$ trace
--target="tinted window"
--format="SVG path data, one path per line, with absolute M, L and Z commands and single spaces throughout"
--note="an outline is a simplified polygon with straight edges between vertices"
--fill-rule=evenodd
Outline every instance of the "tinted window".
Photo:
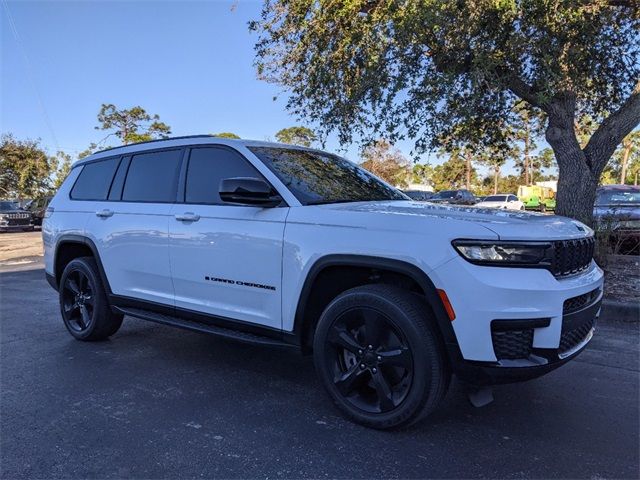
M 495 196 L 490 196 L 486 197 L 484 201 L 493 202 L 501 202 L 505 201 L 505 196 L 501 195 L 493 195 Z
M 508 200 L 511 201 L 517 201 L 517 197 L 513 195 L 509 195 Z
M 113 158 L 106 160 L 87 164 L 82 167 L 82 170 L 71 191 L 71 198 L 79 200 L 106 200 L 112 180 L 120 158 Z
M 272 170 L 302 204 L 306 205 L 332 203 L 385 200 L 409 200 L 409 198 L 394 188 L 386 185 L 364 169 L 338 156 L 316 151 L 274 147 L 250 147 L 251 151 L 260 158 L 268 168 Z
M 159 202 L 175 202 L 181 154 L 181 150 L 166 151 L 146 153 L 133 156 L 127 173 L 122 197 L 122 201 Z
M 596 205 L 600 206 L 621 205 L 635 205 L 640 204 L 640 189 L 612 189 L 610 190 L 600 190 L 597 195 Z
M 214 148 L 196 148 L 191 150 L 187 171 L 185 201 L 189 203 L 220 204 L 230 205 L 220 200 L 219 193 L 220 180 L 235 177 L 245 177 L 262 178 L 255 168 L 243 157 L 239 153 L 223 148 Z

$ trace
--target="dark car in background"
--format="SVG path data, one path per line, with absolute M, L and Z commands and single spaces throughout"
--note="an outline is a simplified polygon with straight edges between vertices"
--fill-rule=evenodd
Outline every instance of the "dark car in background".
M 30 203 L 26 209 L 31 213 L 33 220 L 33 224 L 36 226 L 41 226 L 47 206 L 52 198 L 51 196 L 46 196 L 34 200 Z
M 620 253 L 637 253 L 640 248 L 640 186 L 622 185 L 607 185 L 598 188 L 594 208 L 594 220 L 596 228 L 601 231 L 608 232 Z
M 419 201 L 426 201 L 430 200 L 433 196 L 434 194 L 433 192 L 418 190 L 404 190 L 403 193 L 410 197 L 412 200 Z
M 475 205 L 477 202 L 476 197 L 469 191 L 465 189 L 460 189 L 458 190 L 447 190 L 438 192 L 429 199 L 429 202 L 462 205 Z
M 9 201 L 0 201 L 0 232 L 27 230 L 33 230 L 32 214 L 20 207 L 17 202 Z

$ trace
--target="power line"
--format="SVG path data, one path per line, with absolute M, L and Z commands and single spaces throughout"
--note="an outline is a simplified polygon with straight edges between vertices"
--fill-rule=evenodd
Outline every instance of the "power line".
M 25 64 L 27 76 L 36 94 L 37 100 L 42 111 L 45 123 L 58 150 L 60 150 L 58 141 L 41 95 L 34 78 L 32 66 L 21 38 L 19 34 L 9 8 L 8 4 L 6 0 L 1 0 L 7 15 L 7 19 L 19 49 L 23 57 Z

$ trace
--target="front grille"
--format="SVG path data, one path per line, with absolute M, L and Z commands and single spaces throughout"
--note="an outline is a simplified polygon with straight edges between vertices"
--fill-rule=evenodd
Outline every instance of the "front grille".
M 10 214 L 6 214 L 3 216 L 7 219 L 26 219 L 30 218 L 31 215 L 28 213 L 14 213 Z
M 509 359 L 521 359 L 526 358 L 531 354 L 533 341 L 533 329 L 521 329 L 523 330 L 492 331 L 492 338 L 495 356 L 498 360 Z
M 563 305 L 563 316 L 578 311 L 587 306 L 591 304 L 599 297 L 600 293 L 600 288 L 596 289 L 581 295 L 567 299 Z
M 595 322 L 595 319 L 589 319 L 581 325 L 570 330 L 565 331 L 564 327 L 561 335 L 559 351 L 563 353 L 573 348 L 582 342 L 587 336 L 594 326 Z
M 594 236 L 590 237 L 578 239 L 557 241 L 553 242 L 553 259 L 551 265 L 551 270 L 554 276 L 561 277 L 576 274 L 588 268 L 593 257 L 595 244 Z

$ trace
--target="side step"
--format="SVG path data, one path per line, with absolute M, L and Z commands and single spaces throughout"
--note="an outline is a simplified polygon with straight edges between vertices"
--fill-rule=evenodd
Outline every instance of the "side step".
M 298 347 L 284 341 L 268 337 L 203 323 L 141 309 L 126 307 L 114 307 L 122 314 L 157 323 L 213 335 L 224 338 L 249 344 L 283 348 L 298 348 Z

